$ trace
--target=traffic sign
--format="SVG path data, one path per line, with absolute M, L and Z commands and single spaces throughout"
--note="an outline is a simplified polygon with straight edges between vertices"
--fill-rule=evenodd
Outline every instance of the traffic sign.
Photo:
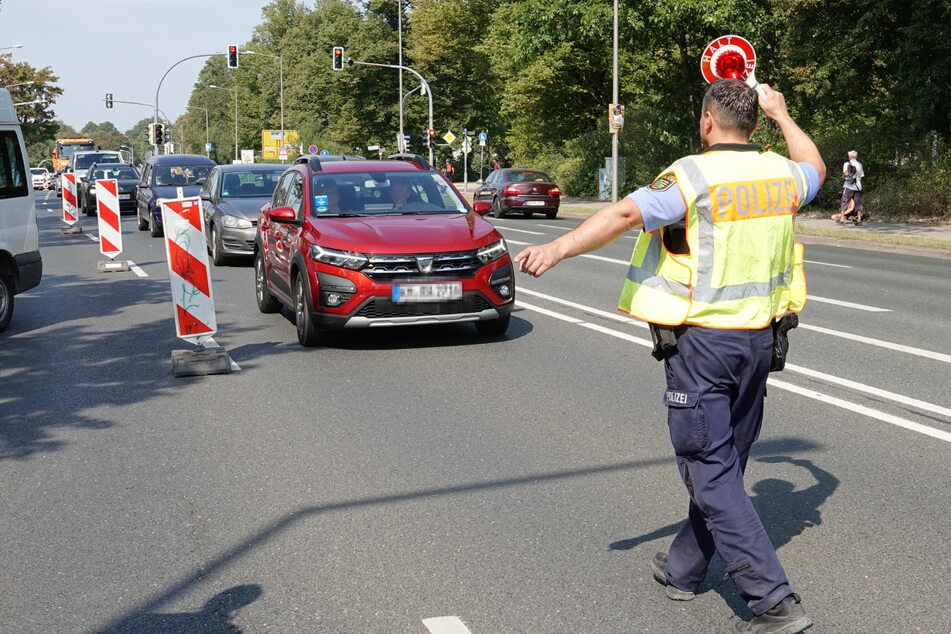
M 452 144 L 456 137 L 455 136 L 451 131 L 448 131 L 443 137 L 443 138 L 448 144 Z
M 288 150 L 286 145 L 282 145 L 279 150 L 278 153 L 278 158 L 281 160 L 286 160 L 288 156 Z
M 307 151 L 311 154 L 316 154 L 318 151 L 318 147 L 315 145 L 310 145 Z
M 329 151 L 325 149 L 320 151 L 320 155 L 325 156 L 329 155 Z
M 751 43 L 744 38 L 736 35 L 726 35 L 718 38 L 709 44 L 701 57 L 701 71 L 704 78 L 709 84 L 719 79 L 737 79 L 755 87 L 756 83 L 754 76 L 756 57 L 755 51 Z
M 113 259 L 123 250 L 118 197 L 117 179 L 102 179 L 95 181 L 97 206 L 98 226 L 100 241 L 100 252 L 105 256 Z
M 162 200 L 162 214 L 169 274 L 174 310 L 176 333 L 178 337 L 197 346 L 216 332 L 217 328 L 201 203 L 198 197 Z
M 212 149 L 212 145 L 209 141 L 208 143 L 205 143 L 205 150 L 206 152 L 210 152 Z
M 487 138 L 487 134 L 484 132 L 480 132 L 478 136 L 479 144 L 481 146 L 485 146 L 486 144 Z

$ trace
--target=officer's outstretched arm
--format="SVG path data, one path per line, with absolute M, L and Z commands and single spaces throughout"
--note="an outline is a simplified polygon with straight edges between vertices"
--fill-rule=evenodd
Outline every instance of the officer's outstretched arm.
M 788 148 L 790 157 L 793 161 L 810 163 L 817 171 L 820 185 L 824 182 L 826 174 L 826 167 L 814 142 L 801 130 L 788 113 L 784 97 L 781 93 L 772 89 L 767 84 L 761 84 L 762 91 L 759 100 L 760 107 L 766 116 L 775 121 L 782 132 Z
M 616 202 L 604 207 L 572 231 L 546 244 L 527 247 L 514 257 L 520 272 L 525 272 L 537 277 L 558 264 L 561 260 L 599 249 L 615 240 L 627 231 L 643 227 L 641 213 L 634 201 L 626 197 Z

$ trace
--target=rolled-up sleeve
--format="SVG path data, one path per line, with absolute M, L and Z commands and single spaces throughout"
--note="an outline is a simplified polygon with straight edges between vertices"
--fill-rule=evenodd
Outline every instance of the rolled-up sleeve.
M 679 187 L 673 186 L 662 191 L 649 187 L 643 187 L 626 196 L 633 200 L 640 211 L 643 223 L 644 231 L 650 232 L 683 219 L 686 214 L 686 203 Z

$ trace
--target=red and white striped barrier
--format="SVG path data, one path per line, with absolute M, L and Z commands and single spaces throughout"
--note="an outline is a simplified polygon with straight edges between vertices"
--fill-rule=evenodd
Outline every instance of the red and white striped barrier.
M 71 173 L 64 173 L 62 176 L 62 192 L 63 214 L 63 220 L 66 224 L 71 226 L 76 224 L 79 220 L 77 212 L 77 199 L 75 179 L 75 174 Z
M 170 281 L 175 313 L 176 334 L 180 338 L 190 342 L 197 346 L 216 332 L 217 328 L 204 230 L 202 208 L 198 197 L 162 201 L 162 217 Z
M 116 179 L 103 179 L 96 181 L 96 193 L 100 252 L 105 256 L 113 259 L 123 250 L 118 197 L 118 185 Z

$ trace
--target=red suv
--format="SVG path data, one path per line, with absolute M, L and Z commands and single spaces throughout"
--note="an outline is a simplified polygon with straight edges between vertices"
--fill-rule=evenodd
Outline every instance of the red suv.
M 294 308 L 299 342 L 306 347 L 324 343 L 327 331 L 345 328 L 471 322 L 483 335 L 501 335 L 507 330 L 515 296 L 513 269 L 505 241 L 491 223 L 479 216 L 491 209 L 487 203 L 476 203 L 474 211 L 444 176 L 432 168 L 418 155 L 394 155 L 385 160 L 321 161 L 319 156 L 302 157 L 283 173 L 270 200 L 260 211 L 254 250 L 256 301 L 261 312 L 278 312 L 284 303 Z

